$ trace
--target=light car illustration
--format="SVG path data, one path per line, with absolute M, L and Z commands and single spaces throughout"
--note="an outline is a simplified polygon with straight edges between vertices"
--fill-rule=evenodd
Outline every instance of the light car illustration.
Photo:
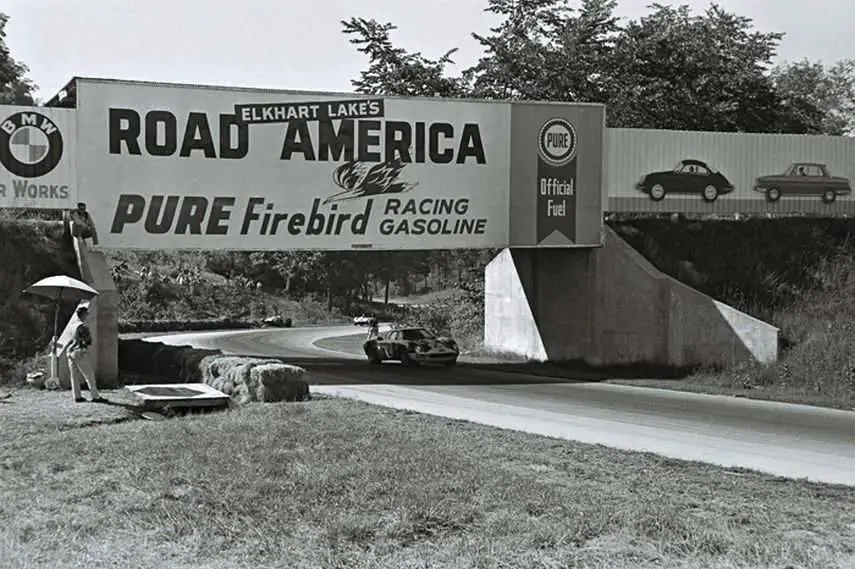
M 459 349 L 456 343 L 452 338 L 438 336 L 426 328 L 418 327 L 404 327 L 390 330 L 376 338 L 367 340 L 363 345 L 365 353 L 371 363 L 379 364 L 385 361 L 398 361 L 403 365 L 407 366 L 425 363 L 433 363 L 440 364 L 450 367 L 456 364 L 459 354 Z
M 705 202 L 713 202 L 721 195 L 730 193 L 734 191 L 734 187 L 724 175 L 700 160 L 690 159 L 683 159 L 671 170 L 648 173 L 641 178 L 636 185 L 636 189 L 647 194 L 653 201 L 661 201 L 669 194 L 699 194 Z
M 831 175 L 826 165 L 821 163 L 800 162 L 791 164 L 784 174 L 770 175 L 758 177 L 755 184 L 755 191 L 765 194 L 767 201 L 776 202 L 783 196 L 820 197 L 824 203 L 832 203 L 840 196 L 846 196 L 851 195 L 850 181 L 846 178 Z

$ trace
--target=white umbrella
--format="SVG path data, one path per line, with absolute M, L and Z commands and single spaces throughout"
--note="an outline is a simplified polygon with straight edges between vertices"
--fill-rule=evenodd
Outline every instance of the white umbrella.
M 58 325 L 60 305 L 63 300 L 72 301 L 78 301 L 91 298 L 98 295 L 97 291 L 85 283 L 81 281 L 65 275 L 57 275 L 44 278 L 26 288 L 23 292 L 48 298 L 55 301 L 54 330 L 51 348 L 52 359 L 55 358 L 56 344 L 58 336 Z

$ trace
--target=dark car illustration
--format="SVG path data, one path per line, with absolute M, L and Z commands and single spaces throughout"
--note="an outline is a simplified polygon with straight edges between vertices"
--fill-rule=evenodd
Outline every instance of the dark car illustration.
M 770 175 L 758 177 L 755 184 L 755 191 L 765 194 L 766 198 L 769 202 L 776 202 L 783 196 L 820 197 L 824 203 L 832 203 L 840 196 L 848 196 L 852 192 L 850 182 L 847 178 L 832 176 L 825 164 L 801 162 L 792 164 L 784 174 Z
M 643 176 L 636 185 L 636 189 L 645 193 L 654 201 L 660 201 L 665 198 L 667 194 L 699 194 L 705 202 L 713 202 L 721 195 L 731 193 L 735 188 L 725 176 L 700 160 L 690 159 L 684 159 L 677 164 L 674 169 L 650 173 Z
M 416 327 L 394 329 L 376 338 L 367 340 L 363 345 L 365 353 L 371 363 L 378 364 L 390 360 L 397 361 L 406 366 L 422 363 L 437 363 L 450 367 L 456 364 L 459 354 L 459 349 L 455 341 L 451 338 L 438 336 L 424 328 Z

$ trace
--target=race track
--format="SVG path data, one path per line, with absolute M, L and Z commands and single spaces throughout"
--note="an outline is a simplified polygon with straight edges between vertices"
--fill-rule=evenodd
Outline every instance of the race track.
M 313 392 L 348 397 L 381 405 L 557 437 L 630 450 L 648 451 L 671 457 L 760 470 L 775 475 L 855 486 L 855 413 L 810 407 L 678 392 L 530 376 L 516 373 L 487 370 L 461 364 L 454 369 L 436 368 L 404 369 L 393 363 L 373 367 L 359 353 L 359 342 L 342 339 L 336 352 L 313 345 L 318 340 L 361 332 L 352 326 L 327 327 L 173 334 L 147 338 L 172 344 L 220 349 L 229 354 L 281 357 L 306 368 Z

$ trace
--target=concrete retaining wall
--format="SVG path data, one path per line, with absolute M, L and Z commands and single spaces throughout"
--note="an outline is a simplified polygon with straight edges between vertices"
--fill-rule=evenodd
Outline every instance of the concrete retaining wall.
M 90 364 L 94 370 L 99 387 L 107 389 L 119 387 L 118 350 L 118 292 L 113 281 L 109 264 L 103 252 L 91 250 L 83 238 L 73 237 L 75 252 L 82 280 L 99 292 L 98 296 L 88 303 L 89 315 L 88 321 L 92 332 L 93 344 L 90 350 Z M 65 356 L 65 347 L 71 339 L 71 332 L 79 320 L 73 315 L 63 330 L 60 339 L 58 374 L 61 385 L 65 388 L 70 388 L 68 365 Z
M 489 264 L 485 272 L 485 344 L 488 349 L 525 356 L 534 360 L 581 361 L 597 366 L 615 366 L 643 364 L 675 368 L 715 365 L 725 366 L 753 359 L 766 363 L 776 360 L 778 348 L 778 329 L 721 303 L 662 273 L 606 226 L 604 247 L 591 249 L 532 249 L 504 250 Z

